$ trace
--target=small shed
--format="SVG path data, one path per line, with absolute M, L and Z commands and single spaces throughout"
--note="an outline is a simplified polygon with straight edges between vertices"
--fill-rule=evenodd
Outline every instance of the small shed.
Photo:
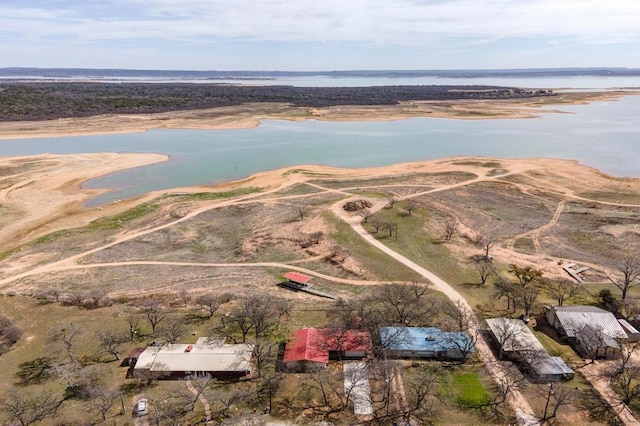
M 311 277 L 295 272 L 288 272 L 283 275 L 283 277 L 289 281 L 289 283 L 296 284 L 294 285 L 304 286 L 308 285 L 308 284 L 311 279 Z
M 545 351 L 531 357 L 531 361 L 527 363 L 525 369 L 528 377 L 531 381 L 543 383 L 572 380 L 575 375 L 575 371 L 571 369 L 561 357 L 552 357 Z
M 628 321 L 624 319 L 618 319 L 619 324 L 620 324 L 626 333 L 630 342 L 635 342 L 633 343 L 640 341 L 640 332 L 634 327 Z

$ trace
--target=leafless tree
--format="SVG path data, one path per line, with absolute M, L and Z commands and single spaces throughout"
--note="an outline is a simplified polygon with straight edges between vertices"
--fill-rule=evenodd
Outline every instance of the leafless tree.
M 309 211 L 309 207 L 305 205 L 301 205 L 297 206 L 297 213 L 300 221 L 303 221 L 305 216 L 306 216 Z
M 541 420 L 543 424 L 548 424 L 554 419 L 556 419 L 560 409 L 565 406 L 570 405 L 577 395 L 575 390 L 562 385 L 556 384 L 552 382 L 548 384 L 544 392 L 546 400 L 543 414 Z
M 126 314 L 127 323 L 129 327 L 130 341 L 134 341 L 137 335 L 139 335 L 139 331 L 141 318 L 137 313 L 132 310 L 128 310 Z
M 364 208 L 358 212 L 358 215 L 362 217 L 363 219 L 363 223 L 367 223 L 369 219 L 373 218 L 373 214 L 369 208 Z
M 515 312 L 516 308 L 515 299 L 515 284 L 501 276 L 498 276 L 494 284 L 496 288 L 494 295 L 498 300 L 504 297 L 507 299 L 507 309 L 510 312 Z
M 413 418 L 423 419 L 433 417 L 441 403 L 437 396 L 440 389 L 442 377 L 438 367 L 434 366 L 422 366 L 408 375 L 405 381 L 405 387 L 409 406 L 406 409 L 403 416 L 405 421 L 411 422 Z
M 446 312 L 453 321 L 455 325 L 455 330 L 457 331 L 464 332 L 469 330 L 475 321 L 473 315 L 462 300 L 457 300 L 454 305 L 454 309 L 450 309 Z
M 105 287 L 101 286 L 93 288 L 85 293 L 83 297 L 83 307 L 90 309 L 94 309 L 100 306 L 100 304 L 106 297 L 109 291 Z
M 417 282 L 413 282 L 402 285 L 392 284 L 383 286 L 380 291 L 375 297 L 378 303 L 378 308 L 382 316 L 391 324 L 397 324 L 406 326 L 417 325 L 422 325 L 430 322 L 440 311 L 441 306 L 440 299 L 428 291 L 428 286 Z
M 142 302 L 141 307 L 142 311 L 148 320 L 152 328 L 152 333 L 155 334 L 157 325 L 165 319 L 169 314 L 169 313 L 162 305 L 159 301 L 152 299 L 146 299 Z
M 448 242 L 450 242 L 457 231 L 457 230 L 459 226 L 458 222 L 454 219 L 453 218 L 447 220 L 444 225 L 444 230 L 443 241 Z
M 105 388 L 97 388 L 92 393 L 92 401 L 95 408 L 100 414 L 103 421 L 106 421 L 107 414 L 118 401 L 122 397 L 122 393 L 117 390 L 113 390 Z
M 120 333 L 115 331 L 108 331 L 98 330 L 95 335 L 99 346 L 102 351 L 114 357 L 116 361 L 120 359 L 120 354 L 123 350 L 123 346 L 127 341 L 126 335 Z
M 77 324 L 71 323 L 69 324 L 55 329 L 49 337 L 49 341 L 54 345 L 61 347 L 67 354 L 70 363 L 74 363 L 77 361 L 73 351 L 75 342 L 77 338 L 81 333 L 81 328 Z
M 609 279 L 621 292 L 621 299 L 625 300 L 630 289 L 640 285 L 640 263 L 634 256 L 627 256 L 617 265 L 613 268 L 616 272 L 616 276 L 609 275 Z
M 13 345 L 19 341 L 23 334 L 23 331 L 17 326 L 7 317 L 1 314 L 0 315 L 0 355 L 10 349 Z
M 492 260 L 484 256 L 478 255 L 472 257 L 472 262 L 475 269 L 479 275 L 480 281 L 479 285 L 483 285 L 486 284 L 488 277 L 496 273 Z
M 0 400 L 0 412 L 3 412 L 11 422 L 17 422 L 22 426 L 30 425 L 38 422 L 48 417 L 54 416 L 63 401 L 50 390 L 35 392 L 32 391 L 28 394 L 21 392 L 14 388 L 10 388 Z
M 385 222 L 380 229 L 389 231 L 389 237 L 392 237 L 395 231 L 395 237 L 397 241 L 398 224 L 394 222 Z
M 410 201 L 409 201 L 405 204 L 404 209 L 410 217 L 411 216 L 413 212 L 417 207 L 417 206 L 414 202 Z
M 386 208 L 391 209 L 393 209 L 395 205 L 395 204 L 398 200 L 397 197 L 393 196 L 389 196 L 387 199 L 388 203 L 386 207 Z
M 184 287 L 179 290 L 178 296 L 179 294 L 180 299 L 183 303 L 184 307 L 187 307 L 191 299 L 191 296 L 189 292 L 188 288 Z
M 518 285 L 514 286 L 514 292 L 513 294 L 514 300 L 518 305 L 522 307 L 525 312 L 525 315 L 528 317 L 536 302 L 540 294 L 540 287 L 535 283 L 530 283 L 525 285 Z
M 221 306 L 231 300 L 231 295 L 227 293 L 221 294 L 206 293 L 197 297 L 196 302 L 199 306 L 207 312 L 207 316 L 210 320 L 218 310 Z
M 497 341 L 499 348 L 499 354 L 498 358 L 502 361 L 505 349 L 509 351 L 513 351 L 527 348 L 521 348 L 519 344 L 519 339 L 522 334 L 522 331 L 517 322 L 508 320 L 507 320 L 497 322 L 494 328 L 493 333 Z
M 497 241 L 497 237 L 492 233 L 485 233 L 482 237 L 480 243 L 484 251 L 484 255 L 486 259 L 491 259 L 490 254 L 490 249 L 495 245 Z
M 373 228 L 376 234 L 377 233 L 384 227 L 384 222 L 379 219 L 378 217 L 374 216 L 369 219 L 369 223 Z
M 558 306 L 563 306 L 564 302 L 574 298 L 584 293 L 584 288 L 581 283 L 565 279 L 561 280 L 552 280 L 551 279 L 542 281 L 543 288 L 548 295 L 556 299 Z
M 187 333 L 187 329 L 182 319 L 175 316 L 167 317 L 165 321 L 159 326 L 158 331 L 158 335 L 165 340 L 168 344 L 175 344 L 179 342 Z
M 606 350 L 608 337 L 602 327 L 597 325 L 591 326 L 590 324 L 575 330 L 575 336 L 579 343 L 581 351 L 594 362 L 599 357 L 603 355 L 603 350 Z

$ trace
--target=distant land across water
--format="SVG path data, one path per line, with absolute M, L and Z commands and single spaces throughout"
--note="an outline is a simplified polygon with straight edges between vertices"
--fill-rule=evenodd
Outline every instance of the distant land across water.
M 399 78 L 422 77 L 463 78 L 511 77 L 543 77 L 566 76 L 640 76 L 640 68 L 602 67 L 578 68 L 535 68 L 513 69 L 483 69 L 467 70 L 463 69 L 437 70 L 347 70 L 325 71 L 272 71 L 232 70 L 228 71 L 220 70 L 151 70 L 117 69 L 63 68 L 32 68 L 10 67 L 0 69 L 0 77 L 21 79 L 22 78 L 103 78 L 107 79 L 132 78 L 187 79 L 262 79 L 269 78 L 323 76 L 328 77 L 361 77 L 370 78 L 374 77 Z

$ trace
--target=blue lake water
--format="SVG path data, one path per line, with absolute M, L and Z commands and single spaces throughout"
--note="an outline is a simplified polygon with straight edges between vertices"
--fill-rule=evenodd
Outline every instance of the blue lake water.
M 617 101 L 596 102 L 588 105 L 554 107 L 570 113 L 564 114 L 546 114 L 537 119 L 463 120 L 420 118 L 389 122 L 292 122 L 267 120 L 255 129 L 225 130 L 153 130 L 146 133 L 12 140 L 0 141 L 0 156 L 26 155 L 43 153 L 140 152 L 155 152 L 171 155 L 169 162 L 124 171 L 86 182 L 85 187 L 109 187 L 115 190 L 92 201 L 91 206 L 152 191 L 192 185 L 211 184 L 245 177 L 256 172 L 292 165 L 319 164 L 342 167 L 367 167 L 461 155 L 470 155 L 512 158 L 546 157 L 574 159 L 614 175 L 640 177 L 640 96 L 627 96 Z

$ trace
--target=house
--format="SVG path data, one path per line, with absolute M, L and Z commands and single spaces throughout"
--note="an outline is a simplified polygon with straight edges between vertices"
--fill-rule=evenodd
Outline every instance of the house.
M 472 339 L 464 332 L 444 332 L 434 327 L 382 327 L 380 331 L 383 350 L 388 357 L 395 358 L 416 358 L 446 360 L 459 360 L 470 357 L 474 351 Z
M 530 380 L 536 382 L 551 382 L 567 380 L 572 380 L 576 373 L 559 357 L 551 357 L 527 325 L 521 319 L 503 318 L 491 318 L 486 321 L 492 336 L 497 344 L 501 354 L 507 358 L 513 360 Z
M 368 332 L 353 330 L 341 330 L 305 328 L 295 331 L 290 340 L 285 347 L 282 363 L 284 369 L 290 371 L 312 371 L 326 367 L 330 360 L 344 360 L 363 359 L 372 350 L 371 339 Z
M 149 346 L 140 354 L 134 367 L 134 376 L 141 377 L 181 378 L 190 377 L 203 377 L 208 376 L 219 379 L 238 379 L 251 374 L 251 358 L 253 350 L 253 346 L 249 344 L 240 344 L 232 345 L 209 341 L 209 339 L 201 337 L 195 344 L 169 344 L 162 346 Z
M 555 306 L 547 309 L 546 316 L 549 323 L 558 331 L 559 335 L 566 339 L 584 356 L 602 358 L 612 358 L 618 356 L 620 348 L 619 339 L 628 339 L 628 334 L 612 313 L 594 306 Z

